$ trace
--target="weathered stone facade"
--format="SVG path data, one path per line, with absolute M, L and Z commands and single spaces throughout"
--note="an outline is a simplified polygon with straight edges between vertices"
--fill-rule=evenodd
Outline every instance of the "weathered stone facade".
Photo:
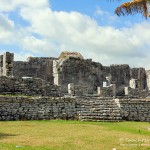
M 146 72 L 145 69 L 141 68 L 133 69 L 131 68 L 127 65 L 111 65 L 110 67 L 102 66 L 102 64 L 91 61 L 93 60 L 88 60 L 73 58 L 68 58 L 70 59 L 58 60 L 54 60 L 53 64 L 53 69 L 54 83 L 62 87 L 62 90 L 64 93 L 67 92 L 67 87 L 69 83 L 73 83 L 79 85 L 86 86 L 88 89 L 88 93 L 91 94 L 95 94 L 97 91 L 97 87 L 103 87 L 103 83 L 104 81 L 108 82 L 106 78 L 109 76 L 111 77 L 111 83 L 108 84 L 116 84 L 116 95 L 124 95 L 124 87 L 129 86 L 129 83 L 131 79 L 135 77 L 137 78 L 139 82 L 139 86 L 140 90 L 143 90 L 147 88 L 146 76 Z
M 14 58 L 14 54 L 12 53 L 7 52 L 2 55 L 0 55 L 0 76 L 7 76 L 12 77 L 13 75 L 13 64 L 14 60 L 13 62 Z
M 118 99 L 95 97 L 39 97 L 22 97 L 0 96 L 0 120 L 41 120 L 45 119 L 49 120 L 54 119 L 70 119 L 74 120 L 75 119 L 85 121 L 121 121 L 125 120 L 144 121 L 150 122 L 150 101 L 145 99 Z
M 144 68 L 130 68 L 129 65 L 116 65 L 104 66 L 100 63 L 94 62 L 90 59 L 84 59 L 80 53 L 70 53 L 66 52 L 61 54 L 59 58 L 46 57 L 44 58 L 30 57 L 26 62 L 18 61 L 13 61 L 14 57 L 12 53 L 7 52 L 3 55 L 0 55 L 0 94 L 7 96 L 0 96 L 0 120 L 24 120 L 55 119 L 74 119 L 94 121 L 118 121 L 127 120 L 146 121 L 150 121 L 150 101 L 145 98 L 149 97 L 150 81 L 150 71 L 146 72 Z M 117 99 L 117 96 L 122 96 L 122 98 Z M 8 96 L 8 94 L 13 95 L 18 95 L 16 96 Z M 30 97 L 23 97 L 23 95 L 30 96 Z
M 148 90 L 150 90 L 150 70 L 147 70 L 146 73 L 147 85 Z
M 150 100 L 148 99 L 117 99 L 116 102 L 117 105 L 119 106 L 121 114 L 123 120 L 138 121 L 145 121 L 150 122 Z
M 44 57 L 40 58 L 41 57 L 30 57 L 29 56 L 28 61 L 14 61 L 13 70 L 13 76 L 18 78 L 25 77 L 29 77 L 40 78 L 47 81 L 52 83 L 53 85 L 53 60 L 57 58 Z
M 75 99 L 71 98 L 51 97 L 40 97 L 42 98 L 36 97 L 32 98 L 26 97 L 10 97 L 0 96 L 0 120 L 41 120 L 45 119 L 49 120 L 54 119 L 75 119 L 75 118 L 77 114 L 76 108 L 79 106 L 75 105 Z
M 102 86 L 102 85 L 104 78 L 103 72 L 102 69 L 102 65 L 99 63 L 92 62 L 91 60 L 86 60 L 78 58 L 68 58 L 70 59 L 61 60 L 57 60 L 55 61 L 54 70 L 54 80 L 58 82 L 53 82 L 56 84 L 61 86 L 63 91 L 63 92 L 67 92 L 67 88 L 69 83 L 73 83 L 78 85 L 82 85 L 88 87 L 88 93 L 94 94 L 93 93 L 97 91 L 97 87 Z
M 39 78 L 22 78 L 6 77 L 2 76 L 1 78 L 0 76 L 0 94 L 5 94 L 5 95 L 9 94 L 14 95 L 20 95 L 37 96 L 58 96 L 62 95 L 59 87 L 56 85 L 51 84 L 51 83 L 46 81 Z
M 40 78 L 51 83 L 60 86 L 62 92 L 67 94 L 68 90 L 68 83 L 72 83 L 77 86 L 83 87 L 87 87 L 87 94 L 93 94 L 97 93 L 97 87 L 103 87 L 103 82 L 111 82 L 108 84 L 116 84 L 116 95 L 124 95 L 124 87 L 130 87 L 129 83 L 132 78 L 138 81 L 138 89 L 143 90 L 148 89 L 147 86 L 148 77 L 146 77 L 146 72 L 144 68 L 130 68 L 129 65 L 116 65 L 104 66 L 100 63 L 94 62 L 90 59 L 84 59 L 80 53 L 70 52 L 62 52 L 59 58 L 47 57 L 29 57 L 28 60 L 24 62 L 20 61 L 13 61 L 13 54 L 7 52 L 2 56 L 0 58 L 0 72 L 1 72 L 0 76 L 13 76 L 17 78 L 27 77 Z M 110 81 L 106 80 L 110 77 Z

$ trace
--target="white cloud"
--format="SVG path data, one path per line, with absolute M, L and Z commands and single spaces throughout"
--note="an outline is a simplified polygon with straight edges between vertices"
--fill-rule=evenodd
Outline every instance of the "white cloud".
M 65 50 L 78 51 L 82 53 L 85 58 L 93 58 L 93 60 L 98 61 L 105 65 L 120 63 L 124 63 L 129 64 L 132 66 L 141 66 L 150 67 L 148 64 L 150 58 L 150 54 L 148 53 L 150 45 L 149 39 L 150 35 L 150 23 L 146 22 L 137 24 L 134 24 L 130 27 L 120 28 L 118 29 L 109 25 L 110 26 L 100 26 L 94 19 L 80 13 L 76 12 L 52 11 L 47 0 L 36 0 L 36 4 L 34 0 L 0 0 L 1 5 L 0 8 L 1 11 L 7 11 L 8 15 L 10 11 L 14 10 L 19 7 L 19 13 L 20 17 L 31 24 L 26 27 L 15 28 L 16 26 L 14 19 L 14 24 L 4 13 L 0 18 L 0 22 L 2 22 L 2 26 L 0 26 L 0 30 L 2 34 L 0 38 L 0 43 L 2 37 L 4 41 L 8 41 L 13 35 L 15 40 L 13 42 L 20 46 L 22 50 L 24 55 L 32 53 L 40 55 L 51 56 L 58 56 L 61 50 Z M 99 16 L 105 14 L 110 19 L 109 13 L 101 11 L 100 9 L 96 11 Z M 8 35 L 5 29 L 6 27 L 9 29 Z M 9 1 L 12 5 L 10 7 L 8 4 Z M 19 55 L 17 58 L 21 57 Z M 114 19 L 113 17 L 111 21 Z
M 49 4 L 48 0 L 35 0 L 37 1 L 33 0 L 0 0 L 0 11 L 3 12 L 7 12 L 12 11 L 19 8 L 25 7 L 29 7 L 34 9 L 35 8 L 43 8 L 43 9 L 48 6 L 49 6 Z
M 6 43 L 10 41 L 12 41 L 14 34 L 13 35 L 14 26 L 14 22 L 13 21 L 8 19 L 8 17 L 2 14 L 0 14 L 0 43 Z

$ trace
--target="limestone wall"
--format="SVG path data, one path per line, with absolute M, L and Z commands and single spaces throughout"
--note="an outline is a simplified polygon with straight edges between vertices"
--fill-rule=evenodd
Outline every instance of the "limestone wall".
M 117 104 L 119 108 L 120 107 L 122 119 L 124 120 L 137 121 L 145 121 L 150 122 L 150 100 L 142 99 L 116 99 L 116 104 Z
M 110 74 L 112 79 L 112 83 L 115 83 L 116 85 L 116 89 L 117 87 L 116 91 L 117 95 L 124 95 L 124 87 L 129 86 L 129 83 L 131 79 L 137 79 L 138 81 L 138 88 L 141 90 L 147 89 L 147 85 L 146 70 L 143 68 L 130 68 L 129 65 L 123 64 L 125 65 L 110 65 L 110 67 L 106 66 L 103 66 L 103 69 L 105 73 L 109 75 Z
M 81 97 L 77 99 L 81 107 L 81 111 L 79 111 L 79 119 L 82 121 L 108 121 L 110 122 L 121 121 L 122 119 L 120 111 L 120 109 L 113 99 L 109 97 Z
M 112 99 L 108 98 L 103 99 L 105 98 L 92 97 L 94 98 L 88 97 L 77 97 L 79 98 L 71 97 L 36 97 L 32 98 L 28 97 L 14 97 L 0 96 L 0 120 L 36 120 L 45 119 L 49 120 L 54 119 L 77 119 L 85 121 L 89 120 L 92 121 L 117 121 L 121 120 L 120 111 L 118 107 L 114 101 Z
M 147 70 L 146 73 L 147 85 L 149 91 L 150 89 L 150 70 Z
M 56 84 L 61 86 L 63 92 L 67 92 L 67 87 L 69 83 L 73 83 L 76 85 L 82 85 L 87 87 L 89 93 L 95 93 L 97 89 L 97 87 L 102 87 L 103 85 L 103 81 L 106 81 L 106 77 L 111 77 L 111 81 L 110 84 L 116 84 L 116 94 L 119 95 L 124 95 L 124 87 L 129 86 L 129 80 L 133 78 L 138 79 L 139 83 L 139 87 L 141 90 L 146 89 L 147 86 L 146 81 L 146 74 L 145 69 L 141 68 L 136 68 L 130 69 L 129 65 L 123 64 L 125 65 L 112 65 L 108 67 L 109 66 L 103 66 L 99 63 L 94 62 L 91 60 L 86 60 L 74 58 L 68 58 L 70 59 L 63 60 L 59 60 L 55 61 L 53 70 L 54 74 L 54 80 Z
M 97 91 L 99 96 L 102 97 L 111 97 L 116 96 L 116 85 L 114 84 L 110 85 L 112 86 L 106 87 L 98 87 Z
M 97 87 L 102 87 L 103 85 L 103 81 L 106 81 L 106 77 L 110 77 L 111 79 L 110 85 L 111 84 L 116 84 L 116 95 L 123 95 L 124 87 L 130 86 L 129 85 L 130 78 L 131 79 L 137 79 L 139 86 L 140 90 L 146 89 L 148 85 L 148 90 L 149 88 L 149 74 L 147 71 L 147 78 L 146 76 L 146 72 L 144 68 L 130 68 L 129 65 L 124 64 L 122 65 L 118 65 L 102 66 L 102 64 L 95 62 L 90 59 L 84 59 L 82 55 L 80 53 L 72 52 L 62 52 L 62 53 L 58 59 L 57 58 L 47 57 L 29 57 L 28 61 L 13 61 L 14 55 L 15 54 L 7 52 L 2 55 L 0 55 L 0 76 L 13 76 L 17 78 L 26 77 L 40 78 L 53 84 L 56 84 L 60 86 L 63 92 L 67 92 L 67 87 L 69 83 L 73 83 L 77 85 L 81 85 L 87 87 L 88 87 L 88 92 L 91 94 L 95 94 L 97 89 Z M 56 63 L 52 63 L 55 61 L 53 60 L 57 60 Z
M 131 78 L 136 79 L 137 79 L 139 83 L 137 84 L 139 84 L 139 88 L 142 90 L 147 88 L 147 81 L 146 77 L 147 79 L 146 74 L 146 70 L 143 68 L 132 68 L 131 71 Z
M 0 76 L 4 75 L 3 74 L 3 55 L 0 55 Z
M 23 78 L 5 77 L 0 77 L 0 94 L 13 94 L 36 96 L 34 95 L 47 96 L 60 96 L 60 89 L 59 87 L 48 82 L 44 80 L 37 78 Z
M 37 120 L 48 119 L 46 120 L 53 119 L 75 119 L 77 111 L 76 112 L 77 107 L 75 104 L 75 99 L 55 97 L 43 98 L 39 98 L 19 97 L 8 97 L 0 96 L 0 120 Z
M 115 86 L 119 89 L 120 87 L 122 90 L 122 87 L 127 86 L 129 85 L 129 81 L 131 78 L 130 69 L 129 65 L 123 64 L 125 65 L 110 65 L 110 67 L 105 67 L 105 66 L 103 67 L 105 72 L 108 74 L 111 74 L 112 80 L 113 83 L 117 85 Z
M 72 96 L 72 95 L 79 96 L 84 96 L 88 94 L 88 91 L 86 86 L 76 85 L 72 84 L 74 83 L 69 83 L 71 84 L 68 84 L 68 94 Z
M 70 59 L 62 60 L 58 61 L 56 66 L 58 67 L 56 68 L 55 69 L 55 73 L 54 75 L 55 79 L 53 80 L 57 81 L 58 85 L 60 85 L 63 91 L 63 92 L 67 92 L 68 85 L 69 83 L 73 83 L 76 85 L 80 85 L 88 87 L 88 92 L 91 93 L 92 93 L 97 90 L 97 87 L 102 86 L 104 75 L 103 77 L 102 65 L 99 63 L 92 62 L 91 60 L 86 60 L 74 58 L 68 58 Z
M 129 87 L 125 87 L 125 95 L 129 97 L 134 97 L 141 98 L 145 98 L 149 96 L 149 92 L 146 90 L 140 90 L 139 88 L 133 89 Z
M 18 78 L 19 77 L 29 76 L 28 77 L 40 78 L 50 82 L 53 83 L 53 60 L 56 58 L 42 57 L 43 58 L 37 57 L 31 57 L 27 60 L 29 61 L 16 61 L 14 62 L 13 71 L 13 76 Z
M 150 121 L 150 101 L 142 99 L 118 99 L 95 97 L 31 97 L 22 97 L 0 96 L 0 120 L 36 120 L 45 119 L 49 120 L 54 119 L 77 119 L 85 121 L 120 121 L 124 120 L 139 121 Z

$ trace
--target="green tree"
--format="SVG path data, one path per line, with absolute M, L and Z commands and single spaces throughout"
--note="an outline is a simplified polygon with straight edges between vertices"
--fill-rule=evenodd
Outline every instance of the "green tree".
M 123 3 L 123 4 L 116 8 L 115 13 L 119 16 L 124 15 L 122 16 L 127 15 L 133 14 L 140 13 L 145 17 L 145 18 L 150 17 L 150 13 L 148 12 L 150 12 L 149 7 L 150 9 L 150 0 L 131 0 L 133 1 Z M 116 1 L 120 1 L 122 0 L 118 0 Z M 113 1 L 115 0 L 110 0 Z

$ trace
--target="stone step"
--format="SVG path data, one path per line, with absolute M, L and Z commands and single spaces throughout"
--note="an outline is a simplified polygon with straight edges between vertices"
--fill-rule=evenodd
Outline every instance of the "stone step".
M 97 108 L 110 109 L 119 109 L 119 107 L 117 106 L 111 106 L 107 105 L 105 106 L 97 105 L 99 106 L 88 105 L 90 106 L 85 105 L 83 106 L 79 106 L 82 108 L 95 108 L 99 109 Z
M 95 108 L 99 109 L 97 108 L 110 109 L 120 109 L 116 106 L 108 106 L 110 105 L 103 106 L 99 105 L 95 106 L 91 105 L 88 106 L 86 105 L 80 107 L 83 108 Z
M 85 121 L 98 122 L 122 122 L 124 120 L 100 120 L 96 119 L 98 120 L 88 119 L 82 119 L 79 121 Z
M 98 98 L 100 99 L 94 100 L 84 101 L 83 103 L 81 100 L 80 106 L 84 106 L 82 111 L 79 112 L 79 119 L 82 121 L 99 121 L 112 122 L 121 121 L 122 119 L 120 112 L 120 109 L 112 98 L 109 99 L 109 98 L 106 100 L 102 99 Z
M 99 110 L 84 110 L 79 112 L 82 113 L 93 113 L 91 112 L 95 113 L 93 112 L 98 113 L 106 113 L 104 112 L 109 113 L 120 113 L 120 110 L 119 109 L 115 110 L 111 109 L 112 110 L 107 109 L 109 110 L 103 109 L 105 110 L 101 109 Z
M 118 114 L 103 114 L 91 113 L 92 114 L 88 113 L 83 113 L 85 114 L 81 114 L 78 116 L 113 116 L 111 117 L 117 116 L 115 117 L 120 116 L 122 115 Z
M 118 113 L 112 113 L 114 114 L 108 113 L 109 114 L 103 113 L 83 113 L 78 115 L 83 116 L 120 116 L 120 114 Z
M 108 116 L 110 117 L 106 116 L 108 117 L 104 116 L 80 116 L 79 119 L 96 119 L 97 121 L 97 119 L 101 120 L 105 119 L 103 120 L 119 120 L 123 118 L 119 116 L 117 117 L 116 117 Z
M 121 117 L 121 115 L 119 114 L 117 114 L 113 116 L 110 114 L 111 115 L 106 115 L 102 114 L 100 115 L 96 114 L 98 115 L 89 114 L 85 114 L 83 115 L 79 115 L 79 117 L 96 117 L 94 118 L 102 117 L 106 117 L 104 118 L 109 117 L 113 117 L 111 118 L 117 117 Z
M 79 116 L 80 119 L 88 119 L 86 118 L 95 119 L 108 119 L 106 120 L 115 119 L 121 119 L 123 117 L 119 116 L 94 116 L 90 115 L 92 116 Z

